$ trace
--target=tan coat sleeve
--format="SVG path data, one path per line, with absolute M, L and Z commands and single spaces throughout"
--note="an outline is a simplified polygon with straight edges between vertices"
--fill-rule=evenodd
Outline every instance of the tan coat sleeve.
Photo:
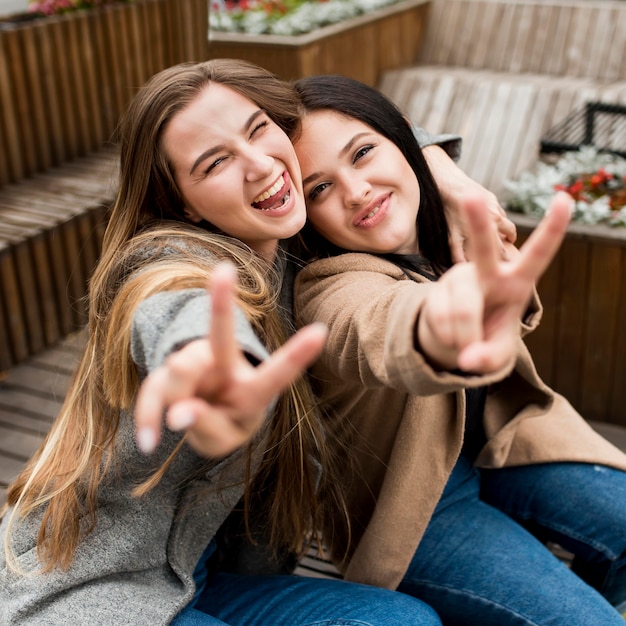
M 300 326 L 316 321 L 325 323 L 329 328 L 329 336 L 324 356 L 325 365 L 341 379 L 370 387 L 383 386 L 407 393 L 425 396 L 456 391 L 463 388 L 485 385 L 505 377 L 513 368 L 514 360 L 500 370 L 487 376 L 468 375 L 434 370 L 424 356 L 415 346 L 416 323 L 426 297 L 434 285 L 421 277 L 411 280 L 398 268 L 388 262 L 366 254 L 352 253 L 312 263 L 297 276 L 295 291 L 296 324 Z

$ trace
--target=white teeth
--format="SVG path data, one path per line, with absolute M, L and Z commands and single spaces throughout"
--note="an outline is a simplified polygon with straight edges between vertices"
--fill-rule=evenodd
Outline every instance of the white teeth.
M 253 203 L 258 203 L 263 201 L 277 193 L 285 185 L 284 177 L 281 175 L 279 179 L 276 181 L 272 187 L 261 194 L 253 200 Z
M 372 217 L 377 214 L 380 209 L 380 206 L 375 207 L 371 212 L 366 215 L 364 219 L 368 219 Z
M 281 206 L 285 204 L 288 200 L 290 197 L 290 192 L 287 192 L 285 196 L 283 198 L 281 202 Z M 275 204 L 274 206 L 264 209 L 258 209 L 256 210 L 265 211 L 269 211 L 273 210 L 277 208 Z

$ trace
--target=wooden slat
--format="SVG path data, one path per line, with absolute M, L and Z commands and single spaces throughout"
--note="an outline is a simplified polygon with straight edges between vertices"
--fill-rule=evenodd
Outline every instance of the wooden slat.
M 563 243 L 559 257 L 559 284 L 554 286 L 558 291 L 558 297 L 554 305 L 558 318 L 558 324 L 554 330 L 555 336 L 556 365 L 550 372 L 549 383 L 555 387 L 576 406 L 580 406 L 581 382 L 583 378 L 584 338 L 581 342 L 582 333 L 581 329 L 585 328 L 587 314 L 586 305 L 589 301 L 589 260 L 590 244 L 582 239 L 569 239 Z M 562 363 L 568 363 L 567 367 L 563 367 Z M 546 335 L 544 330 L 542 337 Z
M 66 152 L 63 129 L 63 117 L 68 113 L 62 109 L 62 104 L 57 95 L 59 86 L 58 85 L 54 68 L 55 57 L 53 53 L 54 45 L 50 30 L 42 24 L 34 24 L 32 29 L 35 35 L 36 45 L 38 53 L 37 62 L 31 69 L 35 76 L 40 82 L 43 94 L 42 101 L 46 103 L 45 110 L 47 125 L 47 134 L 41 140 L 46 142 L 51 155 L 51 165 L 60 165 L 65 158 Z
M 626 57 L 626 27 L 624 27 L 624 17 L 617 6 L 614 10 L 613 22 L 615 27 L 610 49 L 606 53 L 603 70 L 601 77 L 607 80 L 615 80 L 624 79 L 624 60 Z
M 606 400 L 610 395 L 610 386 L 612 378 L 613 357 L 618 324 L 623 324 L 624 320 L 618 320 L 619 300 L 626 278 L 623 273 L 622 264 L 623 249 L 595 245 L 592 250 L 591 259 L 587 326 L 584 330 L 587 340 L 585 346 L 585 360 L 581 379 L 585 381 L 582 386 L 581 411 L 592 419 L 603 419 L 607 410 Z
M 29 355 L 44 349 L 45 342 L 42 324 L 42 313 L 36 279 L 36 275 L 28 239 L 14 246 L 14 256 L 19 287 L 21 296 L 21 300 L 24 304 L 24 320 L 27 330 Z
M 0 118 L 4 143 L 3 154 L 7 167 L 2 170 L 9 175 L 9 179 L 0 181 L 2 184 L 25 176 L 25 159 L 19 133 L 19 125 L 14 122 L 19 116 L 10 67 L 10 53 L 9 44 L 11 40 L 9 33 L 0 31 L 0 102 L 2 102 L 2 114 Z
M 3 382 L 4 386 L 0 395 L 0 407 L 6 410 L 11 410 L 21 412 L 34 417 L 47 416 L 56 416 L 61 406 L 61 401 L 48 397 L 42 397 L 29 392 L 9 387 Z
M 22 71 L 24 75 L 24 87 L 26 88 L 31 105 L 30 106 L 28 122 L 31 127 L 33 139 L 35 146 L 35 171 L 41 171 L 47 169 L 53 165 L 50 145 L 47 140 L 48 126 L 46 109 L 36 104 L 44 101 L 43 80 L 37 75 L 40 59 L 36 29 L 28 29 L 24 31 L 21 43 L 21 55 Z
M 8 454 L 19 460 L 26 462 L 38 448 L 43 438 L 27 432 L 21 432 L 14 429 L 10 429 L 0 425 L 0 454 Z
M 605 417 L 606 421 L 616 424 L 624 424 L 624 413 L 626 405 L 626 356 L 619 346 L 626 346 L 626 326 L 623 322 L 626 318 L 626 290 L 622 287 L 619 292 L 618 297 L 617 319 L 621 321 L 617 324 L 615 345 L 618 347 L 614 351 L 615 357 L 612 362 L 611 380 L 610 387 L 611 391 L 609 401 L 609 408 Z M 623 286 L 626 281 L 626 249 L 622 249 L 621 278 Z
M 28 432 L 41 438 L 45 436 L 51 428 L 52 420 L 46 416 L 35 416 L 22 413 L 15 410 L 16 409 L 8 410 L 0 407 L 0 425 L 8 429 L 18 430 L 20 432 Z M 39 377 L 40 385 L 43 378 L 40 372 Z
M 23 306 L 20 297 L 14 258 L 12 249 L 0 250 L 0 283 L 2 287 L 2 303 L 8 339 L 8 345 L 10 349 L 11 361 L 15 363 L 26 359 L 29 354 L 26 328 L 24 323 Z
M 615 80 L 626 80 L 626 64 L 622 63 L 626 55 L 626 34 L 623 25 L 626 21 L 626 6 L 618 0 L 607 0 L 600 2 L 589 0 L 434 0 L 425 44 L 419 61 L 424 65 L 435 64 L 508 72 L 521 72 Z
M 75 95 L 72 91 L 70 68 L 75 61 L 71 59 L 66 59 L 66 49 L 65 39 L 67 30 L 64 26 L 64 20 L 57 19 L 49 24 L 49 34 L 51 41 L 52 62 L 51 67 L 55 89 L 54 95 L 58 100 L 61 117 L 62 138 L 61 142 L 62 148 L 62 161 L 69 160 L 80 154 L 76 116 L 67 114 L 73 109 Z

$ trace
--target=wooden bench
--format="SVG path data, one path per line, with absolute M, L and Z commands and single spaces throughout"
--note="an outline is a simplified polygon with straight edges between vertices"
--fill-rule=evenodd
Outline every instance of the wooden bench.
M 99 254 L 106 211 L 114 196 L 117 158 L 115 146 L 110 143 L 120 114 L 134 93 L 152 74 L 175 63 L 207 59 L 208 3 L 204 0 L 140 0 L 36 20 L 0 19 L 0 206 L 0 372 L 53 344 L 84 323 L 86 285 Z
M 0 370 L 6 369 L 49 346 L 83 325 L 86 320 L 85 296 L 89 277 L 99 255 L 107 209 L 114 197 L 118 150 L 111 148 L 35 175 L 23 181 L 6 185 L 0 191 Z
M 505 183 L 536 162 L 541 137 L 574 110 L 593 100 L 626 104 L 626 3 L 619 0 L 433 0 L 423 44 L 417 64 L 413 67 L 384 73 L 379 85 L 414 121 L 432 132 L 457 132 L 464 137 L 464 149 L 459 165 L 472 177 L 505 199 Z
M 559 77 L 542 74 L 519 74 L 488 69 L 471 69 L 454 66 L 419 65 L 414 67 L 384 73 L 379 86 L 413 121 L 433 132 L 458 132 L 463 138 L 463 151 L 459 164 L 469 175 L 501 197 L 505 198 L 505 180 L 514 178 L 537 161 L 541 137 L 553 126 L 563 120 L 570 112 L 583 106 L 589 99 L 626 104 L 626 80 L 602 81 L 581 77 Z
M 423 64 L 481 69 L 518 74 L 536 74 L 585 78 L 601 81 L 626 81 L 626 5 L 620 0 L 433 0 L 427 32 L 419 61 Z
M 546 132 L 589 101 L 626 104 L 626 3 L 621 1 L 582 0 L 434 0 L 419 63 L 415 67 L 384 73 L 380 86 L 415 122 L 434 132 L 457 132 L 463 136 L 463 153 L 459 164 L 470 176 L 495 192 L 504 206 L 507 198 L 505 182 L 534 165 L 539 159 L 540 140 Z M 623 286 L 626 279 L 626 239 L 622 233 L 595 228 L 591 231 L 573 224 L 559 253 L 538 285 L 545 310 L 541 326 L 527 340 L 542 379 L 569 399 L 585 418 L 626 426 L 626 389 L 623 383 L 626 372 L 626 335 L 623 322 L 626 303 Z M 520 242 L 528 235 L 535 223 L 512 215 L 518 223 Z

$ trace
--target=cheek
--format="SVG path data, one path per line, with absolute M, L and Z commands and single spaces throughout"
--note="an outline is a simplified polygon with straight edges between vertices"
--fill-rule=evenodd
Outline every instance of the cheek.
M 330 208 L 325 207 L 324 209 L 316 210 L 310 215 L 308 219 L 315 229 L 328 239 L 337 243 L 337 237 L 341 237 L 345 236 L 345 225 L 343 225 L 337 213 Z

